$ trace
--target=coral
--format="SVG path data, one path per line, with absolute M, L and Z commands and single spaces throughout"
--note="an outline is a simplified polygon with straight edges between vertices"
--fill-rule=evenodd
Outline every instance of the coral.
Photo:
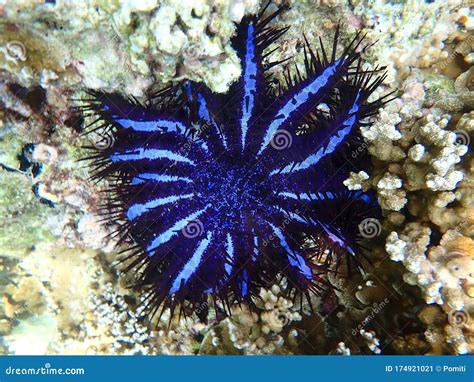
M 427 327 L 424 341 L 416 343 L 411 335 L 397 337 L 395 344 L 396 351 L 416 351 L 429 345 L 433 353 L 466 353 L 472 350 L 472 337 L 470 325 L 472 310 L 469 294 L 472 274 L 470 247 L 466 244 L 472 237 L 472 166 L 468 152 L 472 131 L 472 112 L 464 113 L 472 107 L 472 68 L 467 70 L 463 66 L 457 67 L 456 58 L 460 56 L 469 57 L 468 49 L 472 37 L 467 32 L 472 28 L 469 8 L 460 8 L 461 2 L 451 1 L 452 12 L 443 12 L 447 4 L 418 4 L 423 10 L 423 17 L 402 30 L 397 25 L 404 25 L 404 18 L 411 18 L 419 10 L 408 5 L 379 3 L 370 8 L 365 1 L 357 2 L 355 12 L 365 20 L 369 35 L 385 41 L 372 52 L 379 57 L 391 56 L 393 68 L 389 68 L 388 82 L 400 83 L 401 96 L 382 110 L 373 125 L 362 130 L 368 152 L 379 161 L 367 182 L 376 190 L 386 218 L 384 226 L 388 233 L 385 248 L 392 260 L 404 264 L 404 281 L 420 288 L 427 304 L 437 304 L 441 307 L 436 320 L 422 320 Z M 405 69 L 410 66 L 414 68 L 410 73 Z M 355 156 L 363 155 L 365 147 Z M 423 72 L 417 68 L 432 68 Z M 457 249 L 461 242 L 463 250 Z M 408 218 L 413 222 L 405 224 Z
M 4 21 L 1 25 L 2 37 L 0 41 L 5 48 L 0 60 L 0 67 L 12 71 L 20 66 L 19 80 L 24 87 L 39 81 L 44 84 L 55 84 L 63 82 L 73 85 L 80 83 L 87 88 L 102 89 L 110 91 L 119 89 L 137 96 L 142 95 L 151 84 L 153 76 L 165 83 L 173 78 L 184 77 L 198 81 L 204 81 L 211 89 L 223 92 L 240 74 L 240 66 L 237 56 L 228 43 L 235 29 L 233 22 L 239 20 L 244 15 L 257 10 L 258 4 L 255 0 L 217 2 L 214 7 L 204 0 L 198 0 L 184 4 L 177 0 L 109 3 L 101 2 L 86 3 L 79 1 L 54 4 L 31 3 L 8 1 L 4 8 Z M 54 32 L 49 34 L 51 22 L 57 26 Z M 97 42 L 101 48 L 97 50 Z
M 465 286 L 472 284 L 470 272 L 474 266 L 468 250 L 453 252 L 458 240 L 470 240 L 465 235 L 472 231 L 472 196 L 468 186 L 471 170 L 465 167 L 459 167 L 470 140 L 468 126 L 471 120 L 469 115 L 462 116 L 453 130 L 448 128 L 451 117 L 435 107 L 430 109 L 422 109 L 425 116 L 416 119 L 404 117 L 405 122 L 399 124 L 404 135 L 399 146 L 408 154 L 401 164 L 388 166 L 393 174 L 386 174 L 377 180 L 376 186 L 380 198 L 386 198 L 387 192 L 394 197 L 401 197 L 394 192 L 402 188 L 404 197 L 408 204 L 405 214 L 409 214 L 418 218 L 417 222 L 406 224 L 401 230 L 393 231 L 387 236 L 386 249 L 392 260 L 402 262 L 408 272 L 403 277 L 407 283 L 420 287 L 423 292 L 426 303 L 441 305 L 448 319 L 452 315 L 462 315 L 467 322 L 472 314 L 472 306 L 468 303 L 471 299 L 467 294 Z M 469 346 L 467 342 L 472 336 L 468 327 L 464 328 L 464 338 L 462 328 L 454 324 L 453 329 L 457 334 L 435 327 L 451 345 L 451 351 L 462 353 L 468 352 Z M 431 221 L 436 226 L 435 230 L 443 234 L 439 246 L 431 245 L 433 232 L 427 221 Z M 429 342 L 437 351 L 449 351 L 446 347 L 434 346 L 433 340 L 435 325 L 430 323 Z M 395 209 L 382 200 L 381 205 L 388 210 Z M 428 193 L 424 195 L 418 194 L 421 190 Z M 466 273 L 460 273 L 459 269 L 466 269 Z
M 394 210 L 417 217 L 418 221 L 403 226 L 393 220 L 394 225 L 403 228 L 389 234 L 387 238 L 386 249 L 392 260 L 402 262 L 408 272 L 404 276 L 405 281 L 422 289 L 425 300 L 428 304 L 436 303 L 442 306 L 448 318 L 454 313 L 467 316 L 466 321 L 472 314 L 472 309 L 469 305 L 465 306 L 469 299 L 463 286 L 472 283 L 470 274 L 453 273 L 453 269 L 472 269 L 473 265 L 469 258 L 468 251 L 460 251 L 453 260 L 453 242 L 462 238 L 468 239 L 464 234 L 472 233 L 472 197 L 468 185 L 472 176 L 470 168 L 459 166 L 467 152 L 470 141 L 470 125 L 472 118 L 469 113 L 462 115 L 455 127 L 450 123 L 451 115 L 446 113 L 447 109 L 439 109 L 440 104 L 422 103 L 421 113 L 413 114 L 404 113 L 403 95 L 401 101 L 385 109 L 398 115 L 396 127 L 400 129 L 401 135 L 394 145 L 405 153 L 388 166 L 389 172 L 380 177 L 376 176 L 371 180 L 378 192 L 381 206 L 387 210 Z M 444 334 L 449 337 L 446 341 L 452 344 L 451 351 L 466 353 L 469 347 L 465 341 L 470 338 L 468 327 L 463 341 L 461 328 L 455 327 L 456 334 Z M 434 233 L 427 221 L 434 223 L 437 231 L 443 235 L 440 244 L 436 246 L 430 245 Z M 369 150 L 377 150 L 384 141 L 376 136 L 369 144 Z M 393 161 L 395 157 L 378 156 L 382 161 Z M 407 79 L 405 83 L 415 81 L 419 73 Z M 436 350 L 447 351 L 446 346 L 442 347 L 437 346 Z M 402 210 L 408 200 L 406 211 Z M 424 191 L 424 195 L 418 193 Z
M 456 339 L 447 342 L 453 342 L 455 352 L 463 354 L 469 352 L 469 346 L 466 341 L 472 337 L 472 324 L 469 319 L 474 313 L 474 306 L 469 286 L 473 284 L 474 279 L 473 274 L 474 267 L 473 248 L 474 242 L 470 239 L 460 236 L 453 240 L 449 240 L 442 246 L 431 247 L 427 252 L 430 230 L 426 228 L 415 227 L 415 223 L 407 226 L 404 231 L 409 235 L 401 235 L 399 239 L 394 231 L 388 238 L 386 248 L 392 259 L 396 261 L 402 261 L 410 273 L 404 274 L 404 280 L 411 285 L 417 285 L 422 289 L 427 304 L 435 303 L 441 305 L 445 311 L 451 329 L 445 329 L 456 334 Z M 448 253 L 447 247 L 451 249 Z M 462 247 L 462 251 L 457 249 Z
M 344 342 L 340 342 L 337 347 L 336 352 L 337 354 L 346 355 L 350 355 L 350 349 L 347 348 Z
M 379 347 L 380 343 L 378 339 L 375 335 L 375 332 L 371 331 L 369 331 L 361 330 L 360 333 L 364 338 L 367 342 L 367 346 L 368 346 L 370 350 L 376 354 L 380 354 L 381 352 L 380 348 Z
M 399 190 L 402 186 L 402 180 L 398 176 L 387 173 L 377 182 L 377 186 L 379 198 L 380 205 L 384 208 L 388 210 L 398 211 L 402 209 L 405 205 L 407 201 L 405 191 Z
M 259 302 L 255 311 L 250 311 L 248 307 L 234 309 L 231 317 L 225 319 L 207 333 L 200 350 L 200 354 L 222 354 L 223 350 L 227 353 L 234 354 L 291 354 L 297 350 L 298 341 L 302 334 L 296 329 L 290 330 L 292 323 L 300 321 L 302 317 L 297 308 L 292 302 L 284 297 L 284 289 L 277 284 L 268 289 L 260 289 Z
M 126 300 L 134 299 L 133 295 L 115 291 L 112 283 L 108 283 L 104 286 L 102 295 L 94 294 L 89 295 L 91 311 L 80 326 L 79 340 L 87 340 L 87 352 L 94 354 L 111 354 L 111 353 L 128 355 L 177 354 L 192 354 L 196 352 L 200 344 L 199 340 L 207 326 L 190 319 L 184 320 L 177 317 L 171 317 L 169 310 L 164 312 L 160 321 L 152 324 L 144 319 L 143 310 L 135 311 Z
M 364 171 L 359 171 L 358 173 L 350 172 L 349 177 L 349 178 L 344 181 L 343 184 L 350 190 L 361 190 L 361 189 L 365 191 L 367 190 L 367 182 L 364 182 L 369 179 L 369 175 Z
M 29 251 L 32 243 L 39 243 L 51 240 L 53 236 L 44 223 L 50 211 L 47 206 L 40 204 L 31 190 L 32 186 L 32 182 L 28 175 L 20 173 L 12 173 L 0 167 L 0 215 L 2 218 L 0 224 L 0 244 L 3 256 L 16 257 L 21 257 Z M 17 211 L 21 211 L 20 215 Z

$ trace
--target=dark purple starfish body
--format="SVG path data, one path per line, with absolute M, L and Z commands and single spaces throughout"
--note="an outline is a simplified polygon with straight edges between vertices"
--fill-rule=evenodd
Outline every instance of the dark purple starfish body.
M 359 142 L 358 131 L 364 119 L 374 114 L 384 101 L 367 102 L 368 98 L 385 78 L 376 71 L 364 72 L 360 64 L 361 39 L 357 36 L 346 50 L 337 57 L 337 32 L 331 56 L 327 56 L 323 47 L 316 53 L 305 43 L 305 73 L 291 76 L 288 70 L 285 84 L 278 85 L 269 73 L 270 67 L 282 64 L 269 62 L 267 48 L 287 30 L 270 27 L 270 22 L 280 11 L 268 17 L 249 18 L 240 23 L 233 45 L 240 55 L 243 74 L 226 95 L 214 94 L 201 85 L 191 83 L 165 88 L 144 105 L 115 95 L 91 91 L 83 110 L 92 112 L 102 124 L 97 127 L 113 137 L 113 144 L 97 150 L 92 157 L 96 178 L 108 177 L 113 183 L 112 198 L 105 208 L 114 222 L 123 222 L 118 233 L 134 242 L 129 269 L 139 270 L 141 284 L 149 289 L 149 308 L 201 303 L 210 295 L 226 307 L 235 302 L 250 302 L 258 290 L 282 276 L 288 281 L 289 290 L 305 295 L 322 287 L 321 275 L 337 266 L 344 258 L 346 264 L 359 264 L 360 254 L 358 224 L 365 218 L 378 213 L 376 200 L 369 194 L 347 191 L 341 183 L 355 167 L 349 160 L 352 147 Z

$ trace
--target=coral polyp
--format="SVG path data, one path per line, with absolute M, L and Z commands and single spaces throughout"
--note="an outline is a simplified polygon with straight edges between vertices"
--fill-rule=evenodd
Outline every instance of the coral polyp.
M 341 265 L 360 267 L 362 252 L 359 224 L 379 213 L 376 199 L 369 193 L 346 190 L 342 183 L 349 173 L 365 165 L 362 160 L 356 165 L 349 159 L 354 145 L 360 143 L 359 131 L 386 101 L 386 97 L 371 102 L 367 99 L 384 80 L 383 69 L 363 70 L 360 53 L 367 49 L 359 33 L 339 55 L 337 30 L 330 54 L 322 46 L 316 51 L 304 37 L 304 73 L 297 69 L 293 75 L 287 63 L 270 61 L 274 49 L 270 48 L 288 29 L 273 27 L 271 22 L 284 8 L 268 16 L 247 17 L 237 26 L 237 33 L 232 42 L 241 59 L 242 75 L 226 94 L 215 94 L 199 83 L 187 82 L 167 87 L 152 96 L 145 102 L 90 90 L 82 108 L 85 114 L 97 117 L 88 131 L 98 131 L 110 140 L 106 145 L 95 145 L 91 157 L 94 179 L 108 178 L 111 183 L 110 198 L 103 209 L 108 218 L 119 224 L 118 234 L 122 241 L 132 241 L 128 269 L 138 271 L 139 285 L 147 289 L 147 306 L 153 314 L 158 308 L 200 304 L 210 296 L 225 310 L 235 302 L 251 304 L 260 289 L 283 277 L 288 281 L 288 293 L 309 296 L 325 287 L 324 275 Z M 281 84 L 272 73 L 272 67 L 287 64 L 285 79 Z

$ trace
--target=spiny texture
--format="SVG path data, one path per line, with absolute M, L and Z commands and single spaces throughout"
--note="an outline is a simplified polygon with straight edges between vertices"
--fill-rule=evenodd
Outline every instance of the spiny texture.
M 116 95 L 91 91 L 81 110 L 97 117 L 89 131 L 100 131 L 108 142 L 102 146 L 98 142 L 91 157 L 95 179 L 109 178 L 113 185 L 110 199 L 104 208 L 108 219 L 120 223 L 118 233 L 122 239 L 133 241 L 128 269 L 139 272 L 140 285 L 148 289 L 147 306 L 153 315 L 159 307 L 195 306 L 203 303 L 209 295 L 226 311 L 234 302 L 251 304 L 259 289 L 281 277 L 287 279 L 289 294 L 308 296 L 324 287 L 322 275 L 337 268 L 343 259 L 348 268 L 351 263 L 359 267 L 361 251 L 358 225 L 366 218 L 378 215 L 376 200 L 369 194 L 347 191 L 342 183 L 350 171 L 359 169 L 350 160 L 350 152 L 359 142 L 358 129 L 385 101 L 367 102 L 368 98 L 384 79 L 384 74 L 378 75 L 379 70 L 362 71 L 359 51 L 365 50 L 359 34 L 339 57 L 336 53 L 338 36 L 337 30 L 331 55 L 327 55 L 322 45 L 318 51 L 313 50 L 305 39 L 305 73 L 286 71 L 286 82 L 281 84 L 271 76 L 269 69 L 283 63 L 270 61 L 272 50 L 268 49 L 287 29 L 270 26 L 271 20 L 281 12 L 281 8 L 271 15 L 246 18 L 239 26 L 232 44 L 239 53 L 242 66 L 242 75 L 226 94 L 214 94 L 201 85 L 189 82 L 169 87 L 153 95 L 145 104 Z

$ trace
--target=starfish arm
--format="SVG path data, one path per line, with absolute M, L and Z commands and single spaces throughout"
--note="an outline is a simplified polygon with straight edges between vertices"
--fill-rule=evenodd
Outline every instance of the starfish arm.
M 154 235 L 154 236 L 146 246 L 146 252 L 149 256 L 153 256 L 155 252 L 160 246 L 164 245 L 174 238 L 179 236 L 179 235 L 183 236 L 185 233 L 187 227 L 194 222 L 197 222 L 200 217 L 211 207 L 208 205 L 203 208 L 193 211 L 186 216 L 182 218 L 178 218 L 170 225 Z
M 199 150 L 199 146 L 186 145 L 175 147 L 161 135 L 160 140 L 155 143 L 145 143 L 138 145 L 128 146 L 127 141 L 121 140 L 109 149 L 99 152 L 96 156 L 102 158 L 102 162 L 98 162 L 99 172 L 94 176 L 101 177 L 120 171 L 129 178 L 132 186 L 140 182 L 137 177 L 141 174 L 155 174 L 157 177 L 146 175 L 141 179 L 142 183 L 152 183 L 160 179 L 159 176 L 179 177 L 193 181 L 193 172 L 201 161 L 207 159 L 207 153 L 203 150 Z
M 281 158 L 283 163 L 288 162 L 283 167 L 278 163 L 279 168 L 272 171 L 270 175 L 283 174 L 292 174 L 315 168 L 322 160 L 332 155 L 342 144 L 346 142 L 350 134 L 355 132 L 361 117 L 360 110 L 360 93 L 357 93 L 354 100 L 346 110 L 341 111 L 338 118 L 330 122 L 329 126 L 325 129 L 327 134 L 321 141 L 321 134 L 314 134 L 314 138 L 309 134 L 309 136 L 301 135 L 294 140 L 294 144 L 299 157 L 299 160 L 287 161 L 292 157 L 281 152 Z M 315 138 L 319 141 L 319 145 L 315 142 Z
M 297 290 L 298 293 L 306 293 L 310 291 L 317 291 L 318 285 L 321 281 L 317 274 L 320 268 L 320 266 L 312 262 L 312 257 L 306 249 L 300 246 L 300 235 L 309 223 L 306 221 L 302 223 L 294 219 L 294 215 L 290 213 L 290 215 L 282 214 L 287 216 L 278 222 L 275 215 L 271 221 L 264 218 L 262 232 L 265 236 L 263 251 L 266 254 L 261 258 L 267 261 L 261 261 L 260 265 L 269 279 L 274 279 L 280 276 L 284 276 L 288 283 L 289 290 Z
M 206 237 L 201 240 L 198 245 L 190 259 L 181 267 L 177 275 L 171 280 L 172 282 L 169 294 L 175 293 L 179 291 L 197 271 L 202 262 L 205 253 L 209 248 L 212 238 L 213 232 L 207 232 Z
M 375 196 L 371 193 L 364 193 L 360 191 L 355 191 L 304 193 L 297 193 L 282 191 L 278 195 L 281 199 L 280 203 L 288 210 L 304 211 L 300 215 L 306 215 L 305 220 L 308 228 L 302 230 L 312 237 L 324 236 L 334 256 L 334 260 L 338 262 L 343 254 L 348 255 L 348 260 L 360 261 L 361 248 L 359 242 L 361 236 L 359 226 L 365 219 L 378 219 L 380 213 Z
M 268 148 L 278 130 L 283 130 L 287 129 L 291 126 L 296 125 L 309 110 L 321 102 L 335 85 L 346 73 L 349 62 L 346 59 L 343 58 L 331 63 L 313 78 L 309 78 L 297 87 L 297 89 L 285 92 L 280 98 L 279 104 L 270 120 L 271 122 L 265 127 L 263 137 L 257 155 L 261 156 Z
M 304 257 L 290 246 L 290 242 L 289 238 L 285 235 L 281 229 L 275 225 L 269 222 L 266 222 L 271 228 L 273 235 L 276 237 L 283 252 L 286 257 L 289 266 L 295 268 L 298 272 L 309 280 L 312 280 L 312 273 L 311 268 L 308 264 Z
M 238 81 L 231 85 L 228 93 L 219 107 L 217 113 L 220 119 L 226 127 L 231 148 L 236 154 L 244 152 L 247 147 L 251 142 L 249 136 L 256 127 L 256 120 L 258 119 L 259 97 L 264 91 L 266 86 L 263 66 L 262 61 L 263 51 L 267 45 L 261 43 L 261 33 L 265 30 L 260 27 L 260 20 L 256 17 L 246 17 L 237 27 L 237 32 L 231 43 L 236 52 L 241 62 L 242 72 Z
M 289 29 L 285 27 L 280 28 L 269 25 L 272 20 L 283 11 L 284 7 L 282 6 L 265 18 L 262 13 L 255 17 L 246 17 L 237 27 L 237 32 L 231 43 L 241 61 L 242 73 L 238 81 L 231 86 L 225 100 L 218 111 L 219 118 L 228 129 L 229 143 L 237 153 L 242 153 L 254 144 L 252 137 L 260 127 L 263 100 L 268 92 L 267 70 L 277 63 L 267 61 L 274 50 L 269 52 L 265 50 Z
M 130 206 L 127 210 L 126 214 L 129 221 L 132 221 L 141 216 L 154 210 L 159 207 L 167 206 L 167 205 L 175 203 L 181 200 L 193 198 L 196 195 L 193 193 L 189 193 L 183 194 L 174 195 L 158 198 L 153 198 L 144 203 L 135 203 Z
M 303 134 L 302 139 L 298 138 L 298 129 L 304 125 L 312 128 L 315 138 L 320 140 L 331 134 L 337 126 L 339 113 L 347 113 L 357 102 L 358 106 L 365 105 L 364 115 L 366 116 L 383 103 L 379 100 L 368 106 L 366 102 L 371 93 L 384 81 L 386 74 L 373 78 L 383 70 L 377 68 L 371 71 L 364 71 L 358 50 L 364 38 L 358 33 L 340 56 L 336 59 L 339 29 L 337 29 L 334 39 L 331 57 L 327 58 L 322 41 L 320 51 L 315 54 L 305 37 L 305 75 L 301 74 L 297 66 L 295 66 L 297 76 L 293 78 L 288 68 L 285 75 L 287 90 L 279 90 L 274 101 L 269 107 L 273 110 L 272 114 L 268 117 L 269 121 L 263 130 L 257 155 L 261 156 L 272 147 L 278 146 L 278 133 L 285 133 L 295 140 L 300 141 L 307 140 L 307 146 L 311 147 L 309 136 Z M 346 109 L 340 109 L 341 103 Z M 355 101 L 356 97 L 360 102 Z M 297 152 L 301 150 L 292 150 Z
M 187 296 L 194 295 L 190 302 L 195 303 L 201 300 L 201 297 L 210 292 L 216 287 L 213 281 L 208 279 L 205 272 L 210 266 L 212 254 L 219 239 L 214 231 L 204 231 L 200 236 L 192 239 L 184 238 L 171 238 L 168 244 L 157 248 L 154 256 L 144 258 L 145 269 L 142 275 L 141 283 L 145 286 L 150 286 L 150 300 L 144 308 L 149 311 L 154 307 L 161 306 L 163 303 L 173 311 L 178 300 Z M 155 272 L 158 267 L 162 272 Z M 141 254 L 142 258 L 147 255 Z
M 178 162 L 187 164 L 191 166 L 195 166 L 197 164 L 186 156 L 178 152 L 164 149 L 160 149 L 137 147 L 132 148 L 123 150 L 119 152 L 115 152 L 110 155 L 110 159 L 113 163 L 122 162 L 148 162 L 156 160 L 164 159 L 170 161 Z
M 175 176 L 175 175 L 160 174 L 155 172 L 146 172 L 142 173 L 135 174 L 129 184 L 134 185 L 142 184 L 148 181 L 155 183 L 162 183 L 181 182 L 190 183 L 194 182 L 188 177 Z
M 157 180 L 156 174 L 143 173 L 140 182 L 132 182 L 122 185 L 119 189 L 123 203 L 123 216 L 132 226 L 137 223 L 142 224 L 148 224 L 158 220 L 164 224 L 163 214 L 168 214 L 174 210 L 179 209 L 184 210 L 188 208 L 189 202 L 195 200 L 196 194 L 192 183 L 181 180 L 185 178 L 175 176 L 161 175 L 157 179 L 165 179 L 165 181 Z M 153 180 L 144 180 L 151 177 L 145 175 L 154 175 Z
M 206 142 L 195 140 L 189 136 L 190 128 L 185 114 L 178 106 L 177 100 L 172 102 L 173 106 L 168 108 L 162 105 L 158 110 L 150 106 L 145 107 L 137 101 L 127 100 L 116 94 L 106 94 L 93 91 L 89 94 L 94 97 L 84 105 L 84 109 L 90 112 L 103 122 L 92 130 L 102 129 L 103 138 L 91 148 L 95 153 L 88 159 L 95 159 L 96 172 L 93 176 L 100 179 L 120 170 L 132 176 L 139 172 L 146 172 L 152 170 L 165 174 L 167 167 L 183 167 L 193 167 L 203 158 L 208 158 L 209 150 Z
M 225 265 L 225 269 L 227 276 L 231 276 L 234 266 L 234 240 L 232 237 L 231 233 L 227 233 L 226 236 L 225 250 L 227 255 L 227 261 Z
M 256 58 L 255 27 L 253 23 L 249 23 L 246 29 L 247 36 L 246 37 L 245 53 L 243 59 L 243 75 L 242 73 L 243 91 L 242 98 L 240 102 L 240 115 L 239 126 L 241 127 L 240 136 L 240 143 L 243 151 L 245 149 L 247 134 L 254 112 L 257 93 L 257 77 L 259 69 Z
M 259 251 L 260 247 L 259 241 L 255 231 L 251 231 L 251 226 L 256 224 L 250 222 L 249 218 L 244 218 L 239 224 L 237 230 L 231 233 L 232 247 L 226 246 L 227 253 L 231 258 L 231 262 L 227 268 L 231 272 L 226 282 L 235 295 L 244 298 L 257 294 L 259 289 L 262 285 L 251 281 L 256 279 L 256 272 L 258 273 L 260 269 L 258 264 L 262 258 Z
M 189 128 L 184 122 L 185 116 L 179 106 L 179 102 L 175 101 L 165 107 L 157 109 L 141 104 L 137 99 L 126 99 L 119 95 L 114 93 L 109 94 L 96 91 L 89 91 L 89 95 L 93 98 L 85 100 L 86 103 L 81 107 L 82 110 L 90 113 L 89 116 L 95 116 L 100 120 L 104 121 L 106 125 L 113 126 L 118 129 L 125 129 L 133 132 L 150 133 L 170 132 L 180 134 L 186 134 Z M 94 128 L 94 130 L 102 128 L 104 124 Z M 170 92 L 176 88 L 170 88 Z
M 366 124 L 367 118 L 373 115 L 384 102 L 382 98 L 372 102 L 366 101 L 384 79 L 385 75 L 372 79 L 374 72 L 359 74 L 350 79 L 342 80 L 339 84 L 337 102 L 338 106 L 332 108 L 328 116 L 320 117 L 308 131 L 301 134 L 292 134 L 287 148 L 278 146 L 276 140 L 272 146 L 272 150 L 267 150 L 267 166 L 274 169 L 270 173 L 277 183 L 281 183 L 281 179 L 291 179 L 295 185 L 306 185 L 306 190 L 321 190 L 330 187 L 346 178 L 349 171 L 357 171 L 366 164 L 363 158 L 357 155 L 358 160 L 354 161 L 353 153 L 358 152 L 363 144 L 358 128 Z

